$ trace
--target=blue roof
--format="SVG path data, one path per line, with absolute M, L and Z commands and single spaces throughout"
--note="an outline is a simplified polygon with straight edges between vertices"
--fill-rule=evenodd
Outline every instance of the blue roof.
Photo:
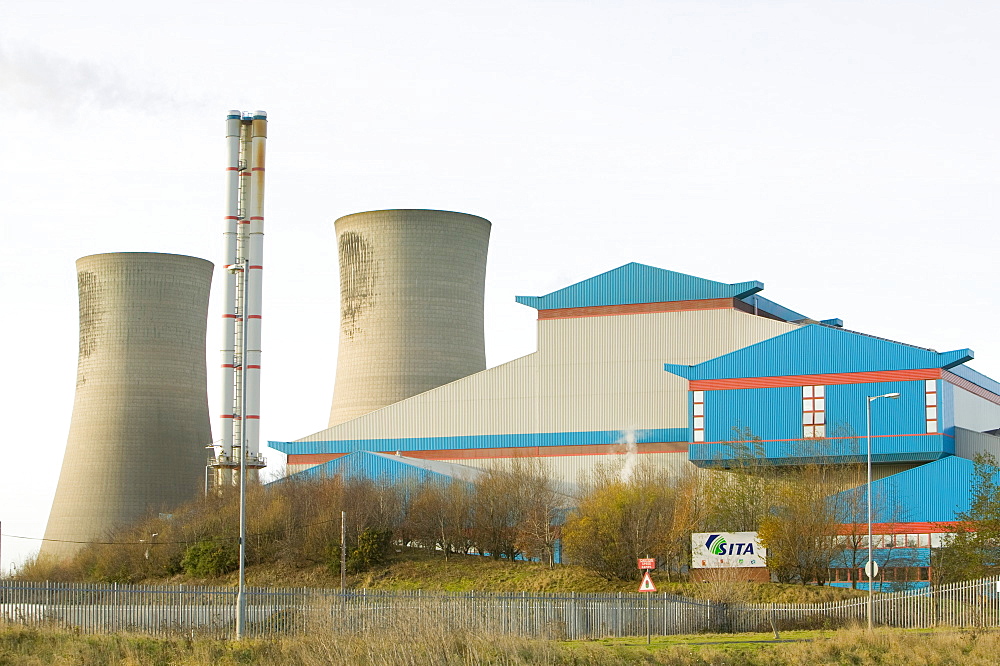
M 952 368 L 973 358 L 973 351 L 965 349 L 942 353 L 828 326 L 811 324 L 692 366 L 665 363 L 665 371 L 693 380 L 785 376 L 906 369 Z
M 543 296 L 516 296 L 517 302 L 539 310 L 679 301 L 725 298 L 744 298 L 763 289 L 763 283 L 756 281 L 727 284 L 633 262 Z
M 970 506 L 974 464 L 971 460 L 954 455 L 872 482 L 874 522 L 945 522 L 957 520 L 956 513 L 969 511 Z M 857 488 L 845 491 L 840 495 L 851 493 L 865 493 L 865 484 Z
M 294 479 L 326 478 L 340 475 L 346 478 L 366 478 L 374 480 L 386 480 L 394 483 L 407 482 L 426 483 L 426 482 L 455 480 L 472 482 L 481 474 L 480 470 L 459 464 L 424 460 L 366 451 L 361 451 L 346 455 L 285 478 Z

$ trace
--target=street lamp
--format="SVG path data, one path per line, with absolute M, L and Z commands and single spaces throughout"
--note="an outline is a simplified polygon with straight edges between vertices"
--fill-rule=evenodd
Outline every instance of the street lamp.
M 898 399 L 901 394 L 897 392 L 874 396 L 868 396 L 866 402 L 866 429 L 867 451 L 867 512 L 868 534 L 868 562 L 865 568 L 868 579 L 867 624 L 869 632 L 873 627 L 873 584 L 875 573 L 875 565 L 873 557 L 872 512 L 872 496 L 871 492 L 872 476 L 871 416 L 871 403 L 876 400 L 882 398 Z

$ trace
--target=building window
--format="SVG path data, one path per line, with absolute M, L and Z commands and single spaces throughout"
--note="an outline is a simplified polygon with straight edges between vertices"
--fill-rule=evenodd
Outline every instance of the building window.
M 926 433 L 935 433 L 939 432 L 938 425 L 938 419 L 937 380 L 925 380 L 925 401 L 926 423 Z
M 693 442 L 705 442 L 704 411 L 704 391 L 692 391 L 693 421 Z
M 825 395 L 824 386 L 802 386 L 802 401 L 803 437 L 808 438 L 818 438 L 825 437 Z

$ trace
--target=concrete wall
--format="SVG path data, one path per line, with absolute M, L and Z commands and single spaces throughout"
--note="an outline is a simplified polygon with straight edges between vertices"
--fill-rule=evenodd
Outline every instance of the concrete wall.
M 352 214 L 336 220 L 340 268 L 341 322 L 335 385 L 329 424 L 333 426 L 485 369 L 483 302 L 490 223 L 483 218 L 460 213 L 424 210 L 388 210 Z
M 117 253 L 88 256 L 77 260 L 80 318 L 78 375 L 73 414 L 60 477 L 44 538 L 80 542 L 103 538 L 109 529 L 132 521 L 150 511 L 166 510 L 195 496 L 201 488 L 207 454 L 203 446 L 211 442 L 206 383 L 205 338 L 212 263 L 188 256 L 147 253 Z M 82 547 L 77 544 L 45 541 L 40 552 L 44 556 L 66 557 Z

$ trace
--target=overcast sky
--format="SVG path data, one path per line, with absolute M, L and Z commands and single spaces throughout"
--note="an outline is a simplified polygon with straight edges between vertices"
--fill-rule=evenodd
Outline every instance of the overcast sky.
M 96 253 L 138 250 L 188 254 L 219 262 L 225 191 L 225 111 L 265 109 L 269 114 L 263 343 L 262 440 L 291 440 L 325 428 L 332 394 L 338 331 L 338 285 L 333 220 L 346 213 L 389 208 L 432 208 L 474 213 L 493 221 L 485 303 L 489 366 L 534 351 L 534 310 L 514 304 L 514 295 L 541 295 L 633 260 L 724 282 L 762 280 L 766 297 L 815 318 L 841 317 L 849 328 L 940 350 L 974 348 L 974 368 L 1000 379 L 1000 315 L 995 304 L 997 220 L 1000 2 L 610 0 L 479 2 L 356 0 L 141 3 L 8 0 L 0 5 L 0 223 L 3 373 L 0 472 L 1 570 L 37 550 L 38 542 L 6 536 L 42 537 L 57 480 L 71 416 L 77 357 L 76 258 Z M 218 301 L 213 292 L 209 337 L 209 400 L 215 414 Z

